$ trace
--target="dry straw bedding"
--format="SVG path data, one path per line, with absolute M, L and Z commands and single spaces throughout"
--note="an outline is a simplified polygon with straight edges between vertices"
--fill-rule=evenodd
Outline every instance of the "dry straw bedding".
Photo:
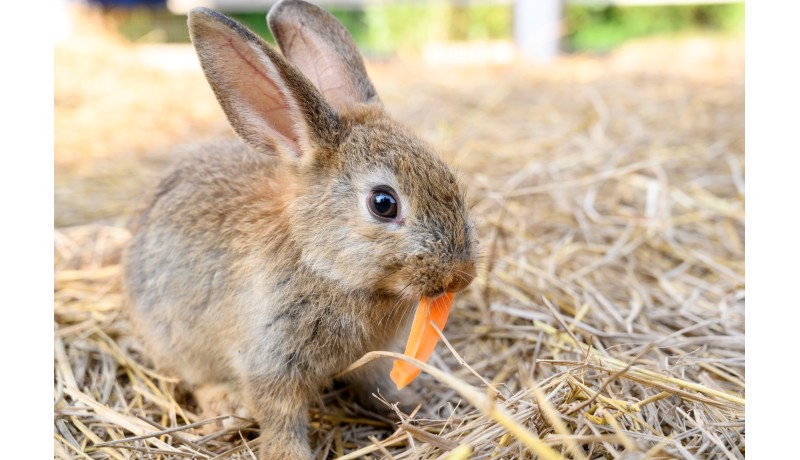
M 606 57 L 565 59 L 550 67 L 432 68 L 412 59 L 370 65 L 383 99 L 398 117 L 426 136 L 457 169 L 471 196 L 482 248 L 480 277 L 456 302 L 445 336 L 425 373 L 412 385 L 422 396 L 420 410 L 391 421 L 360 410 L 343 388 L 330 389 L 312 413 L 311 442 L 318 458 L 435 458 L 471 454 L 473 458 L 744 458 L 744 105 L 741 43 L 715 40 L 652 42 L 631 46 Z M 154 51 L 106 42 L 56 48 L 56 203 L 54 309 L 54 445 L 58 458 L 254 458 L 257 431 L 251 421 L 231 418 L 229 431 L 204 428 L 193 400 L 175 380 L 150 368 L 121 309 L 119 253 L 128 238 L 124 218 L 145 186 L 168 160 L 171 147 L 230 132 L 196 68 L 165 69 L 147 64 Z

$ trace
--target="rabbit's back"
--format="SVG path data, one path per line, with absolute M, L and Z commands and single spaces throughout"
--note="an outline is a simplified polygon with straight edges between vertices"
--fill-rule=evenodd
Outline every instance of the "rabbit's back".
M 241 276 L 241 266 L 248 258 L 257 257 L 284 238 L 282 211 L 280 168 L 274 157 L 256 152 L 238 140 L 206 145 L 184 156 L 160 182 L 131 221 L 132 239 L 125 257 L 125 286 L 131 315 L 148 349 L 160 367 L 175 372 L 191 384 L 226 374 L 232 377 L 229 352 L 241 327 L 237 297 L 250 281 Z

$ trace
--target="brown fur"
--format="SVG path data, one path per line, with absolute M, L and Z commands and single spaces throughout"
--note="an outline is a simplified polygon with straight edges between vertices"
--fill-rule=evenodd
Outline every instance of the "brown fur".
M 214 143 L 185 158 L 160 182 L 132 222 L 134 236 L 125 256 L 125 287 L 132 316 L 157 366 L 176 374 L 193 389 L 222 384 L 239 388 L 262 431 L 259 459 L 308 458 L 307 407 L 338 372 L 368 351 L 394 348 L 419 297 L 463 289 L 474 278 L 475 238 L 459 183 L 428 146 L 388 117 L 375 98 L 364 98 L 363 83 L 348 93 L 353 102 L 333 107 L 301 72 L 243 26 L 207 9 L 195 9 L 190 15 L 190 30 L 208 78 L 233 127 L 245 141 Z M 392 401 L 402 398 L 388 378 L 390 362 L 378 362 L 350 376 L 364 401 L 377 389 Z M 367 200 L 374 186 L 389 185 L 399 194 L 401 220 L 393 223 L 380 222 L 367 211 Z M 320 9 L 295 0 L 280 3 L 270 15 L 286 15 L 280 27 L 292 28 L 292 22 L 312 14 L 314 27 L 342 27 Z M 362 67 L 352 65 L 353 43 L 334 39 L 315 49 L 351 47 L 338 54 L 351 57 L 338 64 L 352 81 L 369 81 Z M 327 32 L 307 37 L 312 48 Z

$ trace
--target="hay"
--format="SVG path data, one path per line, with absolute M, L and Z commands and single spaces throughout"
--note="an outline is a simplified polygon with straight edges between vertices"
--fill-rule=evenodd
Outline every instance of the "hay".
M 401 422 L 373 416 L 354 404 L 345 389 L 331 389 L 311 412 L 311 442 L 317 458 L 439 458 L 533 458 L 620 458 L 744 458 L 744 101 L 741 43 L 715 40 L 641 43 L 606 57 L 568 57 L 552 67 L 434 68 L 415 61 L 376 63 L 369 68 L 388 108 L 435 144 L 458 171 L 471 196 L 482 248 L 481 274 L 466 293 L 457 298 L 445 339 L 414 386 L 425 401 L 414 414 L 398 414 Z M 165 93 L 162 101 L 147 95 L 161 83 L 194 81 L 194 71 L 118 69 L 119 77 L 138 98 L 122 100 L 112 90 L 74 104 L 86 118 L 76 122 L 61 104 L 67 94 L 86 94 L 93 80 L 71 79 L 86 61 L 108 59 L 108 44 L 74 63 L 61 60 L 69 50 L 57 48 L 56 125 L 56 218 L 84 225 L 56 228 L 54 295 L 54 454 L 59 458 L 254 458 L 257 430 L 252 421 L 228 417 L 233 429 L 206 435 L 195 403 L 175 380 L 151 370 L 121 309 L 119 253 L 129 236 L 121 225 L 134 199 L 167 160 L 169 146 L 190 142 L 225 123 L 216 109 L 187 110 Z M 133 59 L 141 50 L 121 44 L 111 46 L 117 62 Z M 105 138 L 127 125 L 126 140 Z M 121 113 L 109 118 L 102 109 L 112 105 Z M 58 126 L 79 130 L 65 138 Z M 91 213 L 95 206 L 106 206 L 104 214 Z M 87 189 L 92 180 L 102 193 Z M 144 111 L 137 99 L 149 99 Z

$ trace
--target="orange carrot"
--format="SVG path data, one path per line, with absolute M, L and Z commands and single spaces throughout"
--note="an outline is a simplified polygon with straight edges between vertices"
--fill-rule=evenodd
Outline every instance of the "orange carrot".
M 432 354 L 439 339 L 439 335 L 430 323 L 432 321 L 437 325 L 439 329 L 443 330 L 453 303 L 454 294 L 449 292 L 434 300 L 427 297 L 422 297 L 416 311 L 404 354 L 426 362 Z M 396 360 L 393 366 L 390 377 L 400 390 L 410 383 L 420 373 L 420 369 L 413 365 L 401 360 Z

